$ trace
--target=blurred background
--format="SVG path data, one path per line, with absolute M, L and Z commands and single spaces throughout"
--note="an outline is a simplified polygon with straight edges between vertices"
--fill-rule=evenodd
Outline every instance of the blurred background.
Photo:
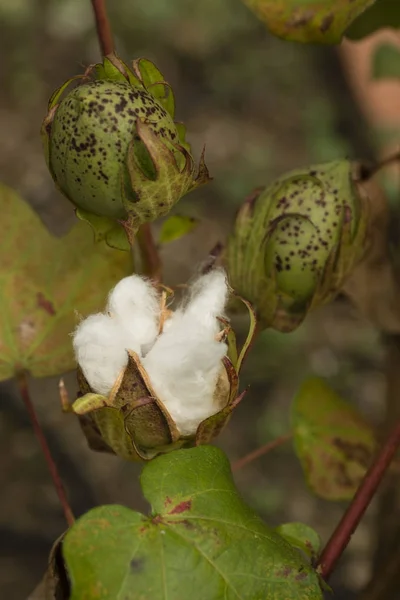
M 343 157 L 374 158 L 400 138 L 400 87 L 368 89 L 368 43 L 346 44 L 339 49 L 299 45 L 274 39 L 239 0 L 112 0 L 109 9 L 119 53 L 125 61 L 142 56 L 154 60 L 176 93 L 178 119 L 184 121 L 197 158 L 206 143 L 206 159 L 214 182 L 181 200 L 177 212 L 199 217 L 202 223 L 194 233 L 163 250 L 165 284 L 177 284 L 189 278 L 217 241 L 223 240 L 242 201 L 254 188 L 293 168 Z M 61 235 L 71 227 L 75 217 L 69 204 L 58 194 L 47 171 L 41 149 L 39 131 L 49 97 L 56 87 L 100 58 L 89 0 L 0 0 L 0 180 L 19 191 L 54 234 Z M 386 411 L 386 357 L 388 343 L 373 326 L 361 318 L 345 299 L 315 312 L 293 335 L 266 332 L 260 336 L 243 372 L 242 385 L 252 384 L 249 393 L 218 442 L 233 461 L 290 429 L 290 404 L 301 381 L 308 375 L 321 375 L 348 400 L 360 408 L 378 428 L 384 423 Z M 22 600 L 30 593 L 45 571 L 49 548 L 66 526 L 42 456 L 12 381 L 0 386 L 0 599 Z M 122 503 L 138 510 L 147 510 L 137 482 L 140 466 L 89 451 L 76 419 L 60 414 L 57 379 L 31 381 L 33 399 L 60 470 L 76 516 L 101 503 Z M 346 506 L 317 499 L 307 488 L 290 442 L 234 474 L 244 498 L 271 524 L 300 520 L 315 528 L 326 542 Z M 374 562 L 380 503 L 372 504 L 331 582 L 339 600 L 354 599 L 368 582 Z M 391 202 L 397 200 L 399 180 L 396 173 L 385 185 Z M 72 398 L 76 389 L 74 373 L 64 378 Z M 392 98 L 383 110 L 378 102 Z

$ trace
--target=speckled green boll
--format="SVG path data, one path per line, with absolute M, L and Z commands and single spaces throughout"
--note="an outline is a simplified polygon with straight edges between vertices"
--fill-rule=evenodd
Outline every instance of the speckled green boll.
M 51 129 L 50 165 L 61 191 L 79 208 L 89 211 L 95 210 L 97 215 L 121 219 L 126 217 L 127 212 L 123 202 L 123 188 L 129 200 L 134 202 L 139 199 L 133 194 L 129 197 L 129 186 L 126 163 L 129 144 L 136 136 L 136 142 L 140 143 L 135 120 L 140 119 L 146 123 L 152 131 L 162 137 L 167 144 L 176 142 L 178 135 L 172 118 L 153 96 L 144 90 L 132 88 L 128 83 L 108 81 L 95 81 L 75 88 L 62 100 L 55 114 Z M 164 204 L 153 208 L 154 218 L 167 211 Z
M 344 160 L 314 166 L 289 173 L 248 199 L 238 213 L 234 230 L 229 240 L 225 259 L 233 288 L 254 304 L 263 327 L 273 327 L 282 331 L 291 331 L 301 323 L 310 309 L 332 299 L 365 252 L 369 209 L 368 200 L 358 186 L 355 165 Z
M 41 131 L 46 160 L 56 185 L 75 207 L 77 216 L 92 225 L 97 240 L 105 240 L 109 246 L 127 250 L 134 242 L 136 233 L 141 225 L 167 214 L 181 197 L 210 179 L 202 156 L 197 171 L 192 157 L 190 147 L 185 138 L 185 126 L 174 122 L 175 102 L 173 91 L 153 63 L 145 59 L 135 60 L 131 69 L 115 55 L 108 55 L 101 64 L 93 65 L 82 75 L 72 78 L 55 91 L 50 100 Z M 74 80 L 78 86 L 67 93 L 67 89 Z

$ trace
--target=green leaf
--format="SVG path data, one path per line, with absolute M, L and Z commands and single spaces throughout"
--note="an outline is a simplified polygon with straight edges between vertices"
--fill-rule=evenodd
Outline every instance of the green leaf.
M 97 64 L 95 67 L 95 74 L 98 79 L 107 79 L 113 81 L 117 81 L 126 83 L 126 78 L 120 70 L 113 64 L 109 58 L 104 57 L 102 64 Z
M 123 277 L 132 272 L 132 260 L 129 254 L 112 250 L 103 244 L 95 244 L 89 228 L 85 223 L 79 221 L 65 237 L 57 238 L 51 235 L 28 205 L 13 190 L 0 185 L 0 213 L 2 217 L 2 235 L 0 265 L 0 380 L 11 378 L 20 370 L 26 369 L 35 377 L 57 375 L 74 368 L 75 364 L 70 334 L 76 326 L 80 317 L 102 310 L 109 290 Z
M 265 600 L 323 600 L 318 576 L 301 554 L 269 527 L 245 504 L 236 491 L 227 459 L 220 449 L 209 446 L 201 446 L 188 450 L 180 450 L 158 457 L 145 466 L 141 479 L 143 491 L 151 506 L 151 514 L 147 517 L 122 506 L 107 506 L 96 508 L 79 519 L 67 534 L 63 546 L 63 553 L 72 586 L 70 600 L 114 600 L 118 598 L 126 600 L 150 599 L 155 600 L 216 600 L 222 598 L 226 600 Z
M 94 236 L 94 240 L 96 243 L 101 242 L 104 240 L 109 247 L 119 250 L 126 251 L 130 251 L 131 249 L 126 233 L 122 225 L 109 217 L 98 216 L 82 209 L 76 209 L 76 216 L 83 221 L 87 223 L 91 226 Z
M 175 125 L 178 133 L 180 145 L 184 148 L 190 153 L 191 153 L 191 148 L 190 144 L 186 141 L 186 128 L 184 124 L 179 122 L 175 122 Z
M 377 49 L 374 54 L 372 61 L 372 77 L 375 79 L 380 79 L 391 78 L 400 79 L 400 49 L 392 44 L 382 44 Z
M 181 215 L 174 215 L 167 218 L 162 225 L 159 237 L 159 244 L 165 244 L 177 240 L 194 230 L 198 224 L 198 220 L 192 217 Z
M 294 522 L 296 523 L 288 523 L 278 526 L 275 530 L 293 546 L 303 551 L 312 561 L 316 559 L 319 554 L 321 547 L 321 539 L 317 532 L 310 527 L 302 523 Z
M 335 501 L 351 499 L 358 487 L 373 457 L 376 447 L 376 442 L 372 428 L 366 423 L 361 414 L 339 397 L 322 379 L 310 378 L 303 383 L 294 400 L 292 411 L 295 450 L 300 460 L 308 485 L 318 496 Z
M 382 28 L 400 28 L 400 3 L 396 0 L 376 0 L 376 2 L 357 18 L 345 32 L 346 37 L 356 41 L 369 35 Z
M 49 111 L 55 107 L 59 102 L 64 92 L 72 82 L 78 80 L 82 80 L 83 76 L 82 75 L 78 75 L 73 77 L 66 81 L 63 85 L 56 89 L 54 93 L 51 96 L 48 103 L 48 109 Z
M 113 81 L 126 82 L 127 78 L 133 87 L 143 87 L 140 81 L 123 61 L 114 53 L 113 54 L 103 58 L 103 63 L 101 63 L 94 65 L 92 73 L 96 79 L 102 80 L 107 79 Z
M 148 91 L 154 96 L 170 115 L 174 118 L 175 112 L 175 100 L 173 91 L 171 87 L 168 83 L 164 82 L 160 82 L 148 86 Z
M 103 408 L 108 406 L 107 401 L 107 397 L 100 394 L 94 393 L 88 393 L 83 396 L 79 397 L 73 404 L 73 412 L 79 415 L 83 415 L 97 409 Z
M 314 42 L 326 44 L 335 44 L 340 42 L 343 34 L 355 18 L 359 16 L 366 8 L 373 4 L 374 0 L 243 0 L 267 26 L 270 31 L 277 36 L 288 40 L 307 43 Z
M 152 62 L 146 59 L 142 58 L 134 61 L 134 70 L 150 93 L 152 93 L 169 113 L 174 119 L 175 109 L 175 102 L 173 90 L 164 80 L 164 76 Z
M 146 88 L 155 83 L 164 82 L 164 76 L 159 70 L 154 63 L 149 60 L 144 58 L 141 58 L 134 61 L 133 65 L 135 71 L 140 78 Z

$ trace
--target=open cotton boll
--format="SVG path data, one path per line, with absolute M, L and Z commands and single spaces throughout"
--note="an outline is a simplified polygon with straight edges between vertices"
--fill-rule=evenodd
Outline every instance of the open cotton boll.
M 134 275 L 125 278 L 120 281 L 111 292 L 109 296 L 107 309 L 111 314 L 120 324 L 125 333 L 125 339 L 129 349 L 141 355 L 143 349 L 147 349 L 152 346 L 158 333 L 160 308 L 160 298 L 158 293 L 149 280 L 145 280 L 139 276 Z
M 126 349 L 125 336 L 118 322 L 104 314 L 100 313 L 89 317 L 80 323 L 73 336 L 73 343 L 76 359 L 92 389 L 96 392 L 104 395 L 108 395 L 122 369 L 126 366 L 128 357 Z

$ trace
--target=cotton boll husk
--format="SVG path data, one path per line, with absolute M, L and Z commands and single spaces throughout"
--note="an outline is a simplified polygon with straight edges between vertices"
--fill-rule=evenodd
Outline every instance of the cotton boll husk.
M 225 271 L 221 269 L 216 269 L 198 278 L 191 287 L 191 295 L 189 300 L 183 308 L 184 313 L 190 318 L 193 318 L 202 323 L 216 334 L 221 327 L 217 319 L 218 316 L 223 317 L 228 295 L 228 285 Z
M 140 355 L 151 347 L 155 340 L 158 333 L 160 309 L 160 298 L 158 293 L 150 281 L 134 275 L 122 279 L 111 292 L 109 296 L 107 309 L 111 314 L 120 324 L 125 333 L 125 342 L 128 348 Z
M 127 364 L 128 355 L 126 349 L 125 336 L 117 321 L 104 314 L 100 313 L 87 317 L 77 328 L 73 337 L 73 343 L 76 359 L 93 391 L 105 395 L 109 394 L 120 372 Z

